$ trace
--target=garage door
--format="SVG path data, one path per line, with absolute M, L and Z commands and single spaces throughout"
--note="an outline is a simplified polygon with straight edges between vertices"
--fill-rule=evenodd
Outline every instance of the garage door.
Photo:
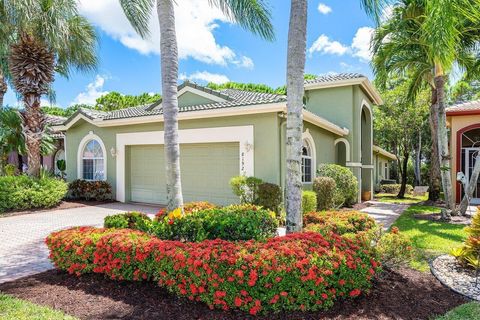
M 239 201 L 232 193 L 229 184 L 230 178 L 239 174 L 239 143 L 212 143 L 210 144 L 182 144 L 180 148 L 181 154 L 181 167 L 184 202 L 197 201 L 209 201 L 216 204 L 223 205 Z M 130 173 L 129 178 L 131 201 L 149 203 L 166 204 L 165 167 L 163 145 L 150 145 L 148 146 L 130 146 L 129 151 L 129 167 Z

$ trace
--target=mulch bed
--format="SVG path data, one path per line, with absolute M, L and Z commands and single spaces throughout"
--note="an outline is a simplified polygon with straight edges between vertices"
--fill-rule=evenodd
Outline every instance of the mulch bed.
M 114 201 L 96 201 L 71 200 L 67 201 L 63 201 L 55 207 L 49 208 L 40 208 L 27 210 L 13 211 L 5 212 L 0 214 L 0 218 L 21 215 L 36 213 L 50 211 L 56 211 L 68 209 L 78 208 L 98 205 L 116 202 Z
M 88 275 L 77 278 L 55 270 L 49 271 L 8 283 L 0 284 L 0 291 L 40 304 L 63 310 L 68 314 L 84 319 L 173 319 L 177 320 L 204 319 L 253 319 L 248 314 L 241 312 L 224 312 L 217 310 L 210 310 L 206 305 L 175 297 L 153 283 L 143 283 L 111 281 L 99 275 Z M 385 319 L 430 319 L 466 302 L 466 299 L 443 286 L 430 274 L 407 269 L 403 269 L 396 272 L 384 272 L 369 295 L 353 300 L 339 302 L 328 312 L 305 313 L 297 312 L 275 314 L 256 318 L 265 319 Z

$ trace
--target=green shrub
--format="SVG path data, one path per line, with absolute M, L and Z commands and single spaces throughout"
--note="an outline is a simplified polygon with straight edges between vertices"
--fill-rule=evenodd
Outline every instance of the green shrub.
M 52 207 L 60 203 L 66 194 L 67 192 L 67 185 L 63 180 L 47 177 L 40 179 L 32 178 L 25 175 L 18 176 L 8 176 L 0 177 L 0 211 L 15 210 L 24 210 L 36 208 L 45 208 Z
M 112 187 L 108 182 L 104 181 L 90 181 L 79 179 L 72 181 L 69 185 L 69 193 L 71 198 L 76 199 L 83 199 L 88 201 L 92 200 L 101 201 L 111 200 L 112 196 Z
M 350 206 L 356 203 L 358 198 L 358 181 L 349 168 L 334 164 L 323 164 L 319 166 L 317 176 L 322 177 L 329 177 L 335 180 L 336 185 L 337 197 L 336 201 L 341 201 L 345 206 Z
M 302 210 L 303 214 L 314 211 L 316 211 L 317 203 L 317 197 L 315 192 L 311 191 L 302 191 Z
M 182 215 L 181 210 L 177 209 L 169 213 L 165 213 L 163 217 L 159 217 L 158 221 L 154 222 L 152 232 L 160 238 L 167 240 L 178 240 L 192 242 L 202 241 L 208 239 L 219 239 L 235 241 L 238 240 L 261 240 L 273 237 L 276 235 L 278 224 L 275 213 L 252 205 L 234 205 L 226 207 L 199 211 L 189 214 Z
M 367 215 L 367 214 L 356 211 L 324 211 L 320 212 L 311 212 L 304 214 L 303 219 L 304 227 L 306 231 L 310 231 L 319 232 L 324 235 L 328 235 L 331 231 L 340 235 L 351 234 L 356 234 L 360 232 L 364 232 L 374 230 L 378 227 L 374 219 Z
M 282 196 L 282 191 L 281 187 L 275 184 L 269 183 L 263 183 L 258 186 L 257 199 L 256 204 L 266 209 L 275 212 L 278 216 L 281 212 Z
M 119 229 L 124 228 L 135 229 L 145 231 L 149 231 L 151 219 L 145 214 L 140 212 L 128 212 L 124 213 L 118 214 L 105 217 L 104 222 L 104 228 L 115 228 Z
M 391 194 L 395 194 L 395 195 L 399 193 L 401 186 L 401 184 L 385 184 L 380 186 L 380 192 L 383 193 Z M 413 186 L 408 184 L 407 183 L 405 193 L 407 194 L 411 194 L 413 191 Z
M 317 210 L 330 210 L 334 208 L 336 204 L 335 205 L 336 188 L 336 184 L 334 179 L 329 177 L 317 177 L 314 181 L 313 185 L 313 189 L 316 194 L 317 198 Z
M 378 257 L 382 263 L 382 265 L 390 269 L 408 265 L 412 260 L 416 254 L 413 249 L 411 240 L 404 234 L 399 232 L 398 227 L 393 227 L 390 232 L 386 233 L 381 229 L 378 229 L 379 234 L 378 239 L 374 241 L 374 247 Z
M 472 221 L 470 226 L 466 228 L 468 236 L 462 247 L 452 250 L 451 253 L 462 265 L 476 269 L 480 269 L 480 263 L 479 259 L 480 249 L 480 209 L 477 209 L 477 213 L 473 216 Z
M 240 198 L 241 203 L 253 204 L 257 202 L 258 194 L 258 186 L 264 182 L 261 179 L 254 177 L 237 176 L 230 179 L 230 185 L 234 194 Z
M 5 164 L 4 171 L 6 176 L 14 176 L 17 171 L 17 167 L 15 165 L 11 164 L 7 164 L 6 166 Z

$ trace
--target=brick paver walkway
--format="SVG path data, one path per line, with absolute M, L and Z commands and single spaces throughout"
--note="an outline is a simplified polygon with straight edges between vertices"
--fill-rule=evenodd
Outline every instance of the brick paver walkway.
M 62 210 L 40 212 L 31 214 L 7 217 L 0 218 L 0 283 L 17 279 L 21 277 L 44 271 L 53 268 L 48 258 L 48 251 L 44 241 L 45 237 L 52 232 L 58 230 L 74 226 L 102 226 L 104 217 L 109 215 L 127 211 L 138 210 L 152 215 L 158 211 L 158 207 L 116 203 Z
M 409 206 L 408 204 L 401 204 L 385 203 L 374 201 L 368 201 L 372 205 L 365 208 L 360 211 L 366 213 L 375 219 L 378 223 L 383 225 L 384 229 L 388 229 L 396 220 Z

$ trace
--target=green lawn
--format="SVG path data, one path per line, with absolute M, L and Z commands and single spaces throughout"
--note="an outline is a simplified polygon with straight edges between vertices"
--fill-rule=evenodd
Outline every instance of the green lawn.
M 479 319 L 480 315 L 480 303 L 476 302 L 472 302 L 460 306 L 450 311 L 446 314 L 443 316 L 436 318 L 436 320 L 472 320 Z
M 452 248 L 459 247 L 466 237 L 465 226 L 417 219 L 413 217 L 416 214 L 431 213 L 439 213 L 441 209 L 429 206 L 412 205 L 400 216 L 393 226 L 397 227 L 404 233 L 410 237 L 413 243 L 414 247 L 418 248 L 420 252 L 418 256 L 412 263 L 411 267 L 423 271 L 429 271 L 428 259 L 434 256 L 444 253 L 449 253 Z
M 375 200 L 381 202 L 390 203 L 409 204 L 413 204 L 421 202 L 428 200 L 428 193 L 424 196 L 415 196 L 406 194 L 404 199 L 399 199 L 395 196 L 397 195 L 380 193 L 375 195 Z
M 0 319 L 5 320 L 61 320 L 75 320 L 76 318 L 66 315 L 62 312 L 53 310 L 49 308 L 33 304 L 33 303 L 15 298 L 9 295 L 1 294 L 0 292 Z

